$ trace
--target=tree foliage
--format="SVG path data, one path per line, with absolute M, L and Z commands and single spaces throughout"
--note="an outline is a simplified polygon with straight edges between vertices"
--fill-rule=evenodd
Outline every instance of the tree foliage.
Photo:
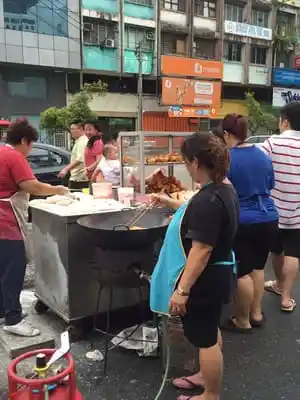
M 272 131 L 272 132 L 276 131 L 277 127 L 277 119 L 275 115 L 270 112 L 265 111 L 262 106 L 255 98 L 253 93 L 249 92 L 245 94 L 245 105 L 247 109 L 248 113 L 248 120 L 249 130 L 253 136 L 259 129 L 264 129 L 268 132 Z
M 57 131 L 63 130 L 67 130 L 72 122 L 77 121 L 84 121 L 96 117 L 95 113 L 91 109 L 89 104 L 95 94 L 100 95 L 105 95 L 107 91 L 107 84 L 99 80 L 97 83 L 85 84 L 82 90 L 74 95 L 69 105 L 61 108 L 51 107 L 45 110 L 41 114 L 40 127 L 48 132 L 48 133 L 53 134 Z
M 293 51 L 297 42 L 297 28 L 295 24 L 291 24 L 286 13 L 282 13 L 284 7 L 289 6 L 295 6 L 295 0 L 272 0 L 273 11 L 276 16 L 276 23 L 273 32 L 272 50 L 273 54 L 273 65 L 276 66 L 277 57 L 281 54 L 285 53 L 289 54 Z

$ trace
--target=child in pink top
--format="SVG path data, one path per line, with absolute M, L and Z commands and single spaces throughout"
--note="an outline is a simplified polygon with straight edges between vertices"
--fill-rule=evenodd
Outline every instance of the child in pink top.
M 89 180 L 90 180 L 96 167 L 97 167 L 102 156 L 103 148 L 102 135 L 97 124 L 97 121 L 87 121 L 84 126 L 85 134 L 89 140 L 86 147 L 84 156 L 85 164 L 86 174 Z

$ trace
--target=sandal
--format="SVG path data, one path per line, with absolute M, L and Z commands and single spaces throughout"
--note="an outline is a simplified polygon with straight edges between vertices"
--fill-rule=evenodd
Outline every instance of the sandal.
M 276 288 L 276 283 L 278 282 L 270 280 L 264 283 L 264 289 L 269 292 L 279 296 L 281 296 L 281 292 Z
M 292 313 L 296 307 L 296 301 L 294 299 L 290 299 L 289 302 L 289 306 L 287 306 L 281 305 L 281 311 L 283 312 Z
M 172 382 L 173 386 L 177 389 L 184 390 L 189 390 L 202 389 L 205 387 L 201 384 L 197 384 L 193 382 L 187 377 L 181 377 L 179 378 L 175 378 Z M 177 381 L 182 381 L 183 383 L 182 385 Z M 176 383 L 177 382 L 179 383 Z
M 256 320 L 251 318 L 250 321 L 251 326 L 254 328 L 259 328 L 263 327 L 263 326 L 265 322 L 265 317 L 263 312 L 262 314 L 262 319 L 260 320 Z
M 242 328 L 237 326 L 233 319 L 234 318 L 229 318 L 221 327 L 221 329 L 232 332 L 237 333 L 248 334 L 253 333 L 253 332 L 252 328 Z

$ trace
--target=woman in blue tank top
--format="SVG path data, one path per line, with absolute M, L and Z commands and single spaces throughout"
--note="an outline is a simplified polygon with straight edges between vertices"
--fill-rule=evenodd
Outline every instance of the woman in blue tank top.
M 278 214 L 270 193 L 274 186 L 274 173 L 271 160 L 259 147 L 246 143 L 248 129 L 246 117 L 235 114 L 229 114 L 224 118 L 221 131 L 213 132 L 223 139 L 230 149 L 230 167 L 228 178 L 236 189 L 240 203 L 240 223 L 235 241 L 234 248 L 238 265 L 238 283 L 235 298 L 235 310 L 234 317 L 227 321 L 224 328 L 242 333 L 251 333 L 253 327 L 262 327 L 264 320 L 261 305 L 264 289 L 264 267 L 266 263 L 272 241 L 276 234 L 278 218 Z

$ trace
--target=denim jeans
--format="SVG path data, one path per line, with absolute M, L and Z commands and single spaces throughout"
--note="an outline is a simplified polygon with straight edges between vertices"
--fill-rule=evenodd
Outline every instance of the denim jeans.
M 16 240 L 0 240 L 0 317 L 5 317 L 5 325 L 14 325 L 18 323 L 22 320 L 22 310 L 20 302 L 20 295 L 23 288 L 26 266 L 26 260 L 24 242 Z

